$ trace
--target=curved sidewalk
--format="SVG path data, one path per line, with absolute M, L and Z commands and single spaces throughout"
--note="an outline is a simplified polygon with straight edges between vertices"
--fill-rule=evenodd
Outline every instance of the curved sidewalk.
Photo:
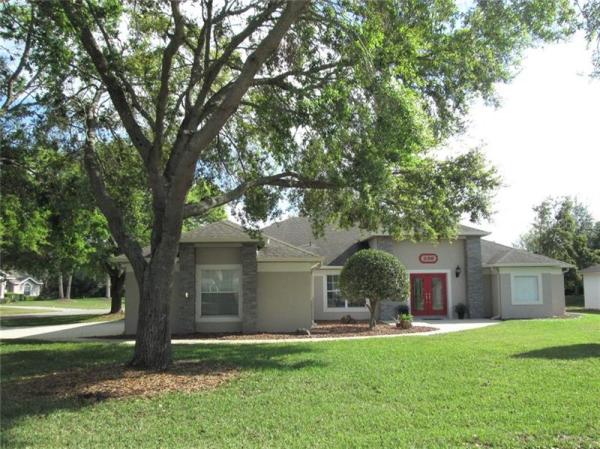
M 29 327 L 9 328 L 0 329 L 0 340 L 30 339 L 48 341 L 101 341 L 107 343 L 117 343 L 134 344 L 132 339 L 93 339 L 98 337 L 118 336 L 124 334 L 124 320 L 117 321 Z M 189 339 L 173 340 L 173 344 L 259 344 L 311 342 L 377 338 L 394 338 L 437 335 L 476 329 L 496 325 L 500 321 L 488 320 L 430 320 L 413 322 L 417 325 L 427 325 L 437 329 L 430 332 L 368 336 L 326 337 L 266 339 L 262 340 L 250 339 L 241 339 L 229 340 L 210 338 L 212 339 Z

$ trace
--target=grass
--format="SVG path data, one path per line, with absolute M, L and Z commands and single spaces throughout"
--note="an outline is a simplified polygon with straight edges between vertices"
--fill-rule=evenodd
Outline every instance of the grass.
M 14 307 L 6 308 L 0 306 L 0 318 L 6 316 L 17 315 L 37 313 L 42 313 L 45 311 L 41 310 L 34 310 L 30 308 L 24 307 L 12 308 Z
M 49 448 L 360 448 L 600 448 L 600 339 L 600 315 L 587 314 L 575 319 L 508 321 L 492 327 L 454 334 L 314 343 L 254 345 L 177 345 L 174 350 L 175 358 L 232 363 L 241 370 L 241 377 L 215 390 L 195 393 L 171 392 L 150 399 L 132 398 L 92 403 L 81 400 L 41 397 L 33 401 L 3 401 L 0 444 L 4 448 L 44 447 Z M 5 342 L 0 345 L 3 388 L 10 389 L 10 383 L 70 368 L 89 367 L 128 361 L 132 347 L 107 343 L 61 343 Z
M 80 323 L 111 321 L 122 319 L 124 319 L 124 313 L 118 314 L 79 315 L 50 316 L 40 317 L 28 317 L 24 318 L 10 317 L 5 318 L 0 314 L 0 327 L 4 328 L 13 327 L 38 326 L 71 324 Z
M 76 299 L 63 299 L 41 300 L 19 301 L 8 305 L 22 307 L 39 307 L 62 308 L 94 309 L 104 309 L 109 310 L 111 304 L 110 299 L 102 298 L 80 298 Z

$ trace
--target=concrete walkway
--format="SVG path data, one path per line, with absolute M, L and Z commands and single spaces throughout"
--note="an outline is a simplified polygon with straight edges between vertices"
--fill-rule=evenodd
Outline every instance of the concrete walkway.
M 0 339 L 4 340 L 21 339 L 32 339 L 48 341 L 89 341 L 96 337 L 116 336 L 124 334 L 124 320 L 110 322 L 84 323 L 62 325 L 10 328 L 0 329 Z M 429 326 L 437 329 L 429 332 L 406 334 L 367 336 L 316 338 L 297 338 L 257 340 L 253 339 L 242 340 L 202 339 L 174 340 L 174 344 L 260 344 L 306 342 L 316 342 L 355 339 L 412 337 L 438 335 L 481 328 L 496 325 L 500 321 L 486 320 L 430 320 L 425 321 L 416 321 L 412 324 L 419 326 Z M 133 340 L 119 339 L 104 339 L 100 341 L 118 343 L 133 344 Z

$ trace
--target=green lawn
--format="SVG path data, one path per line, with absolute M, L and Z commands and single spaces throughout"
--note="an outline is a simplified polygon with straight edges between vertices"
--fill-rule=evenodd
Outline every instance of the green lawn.
M 13 308 L 13 307 L 8 308 L 0 306 L 0 318 L 5 316 L 16 315 L 28 314 L 37 313 L 42 313 L 45 311 L 41 310 L 35 310 L 30 308 L 24 307 Z
M 77 298 L 79 299 L 62 300 L 58 299 L 50 300 L 43 300 L 21 301 L 9 304 L 7 305 L 22 307 L 40 307 L 63 308 L 97 309 L 104 309 L 109 310 L 111 304 L 110 299 L 102 298 Z
M 3 317 L 0 310 L 0 327 L 4 328 L 11 327 L 38 326 L 71 324 L 89 322 L 112 321 L 120 319 L 124 319 L 124 313 L 118 314 L 78 315 L 55 316 L 37 317 L 18 318 L 16 317 Z
M 190 394 L 170 393 L 150 399 L 119 399 L 94 403 L 56 398 L 39 398 L 32 401 L 2 401 L 2 448 L 46 447 L 51 448 L 364 448 L 600 448 L 600 315 L 589 314 L 576 319 L 509 321 L 490 328 L 432 337 L 425 336 L 314 343 L 259 345 L 178 345 L 175 350 L 176 359 L 199 359 L 236 364 L 242 372 L 241 377 L 215 390 Z M 13 382 L 70 368 L 95 366 L 116 361 L 125 362 L 131 354 L 131 347 L 106 343 L 28 343 L 1 343 L 2 388 L 8 390 Z

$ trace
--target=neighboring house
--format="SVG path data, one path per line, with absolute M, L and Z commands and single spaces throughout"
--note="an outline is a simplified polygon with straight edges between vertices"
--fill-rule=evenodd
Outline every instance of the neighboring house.
M 42 282 L 27 274 L 19 272 L 8 272 L 0 271 L 0 299 L 4 299 L 5 293 L 10 293 L 21 294 L 27 296 L 39 296 L 41 292 Z
M 227 221 L 212 223 L 182 235 L 172 295 L 172 329 L 174 333 L 239 331 L 248 333 L 255 332 L 295 331 L 300 328 L 310 328 L 314 320 L 337 320 L 347 313 L 357 319 L 367 319 L 369 310 L 362 304 L 350 304 L 339 293 L 339 275 L 346 260 L 359 249 L 376 248 L 396 255 L 407 269 L 410 277 L 409 304 L 413 315 L 423 318 L 454 318 L 453 307 L 459 303 L 467 304 L 472 318 L 496 317 L 508 319 L 555 316 L 564 313 L 565 302 L 562 270 L 571 266 L 557 260 L 483 240 L 487 232 L 461 225 L 457 240 L 432 243 L 419 243 L 395 240 L 388 235 L 361 231 L 355 228 L 343 230 L 328 226 L 323 237 L 314 238 L 308 218 L 294 217 L 262 229 L 264 244 L 251 237 L 237 224 Z M 135 277 L 128 266 L 126 282 L 126 333 L 134 333 L 137 325 L 139 295 Z M 380 319 L 392 320 L 399 302 L 384 301 L 380 311 Z M 126 262 L 123 255 L 116 260 Z
M 600 264 L 599 264 L 583 269 L 582 271 L 584 283 L 584 307 L 587 309 L 600 309 Z

